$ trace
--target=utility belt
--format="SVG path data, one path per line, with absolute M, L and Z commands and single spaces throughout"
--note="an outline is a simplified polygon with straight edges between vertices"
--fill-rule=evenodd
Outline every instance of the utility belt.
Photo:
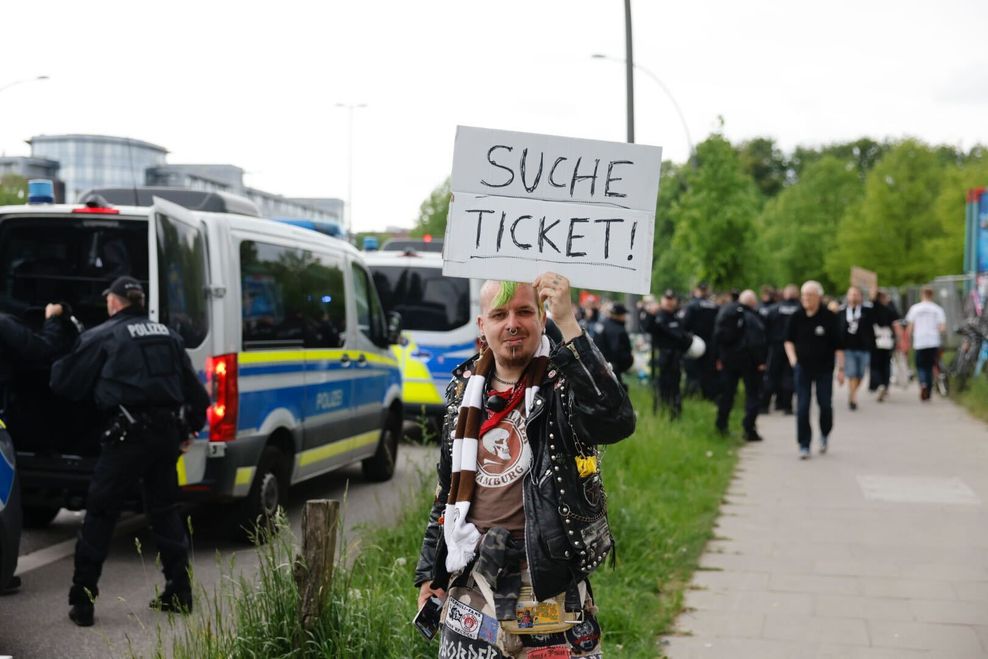
M 149 437 L 152 431 L 181 422 L 181 410 L 173 407 L 126 406 L 119 403 L 116 410 L 109 418 L 101 440 L 103 444 L 112 444 L 145 439 Z

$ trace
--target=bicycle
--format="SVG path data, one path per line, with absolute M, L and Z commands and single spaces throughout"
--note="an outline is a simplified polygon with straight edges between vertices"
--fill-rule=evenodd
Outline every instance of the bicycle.
M 969 318 L 962 327 L 955 331 L 964 337 L 961 344 L 950 365 L 948 372 L 957 392 L 965 390 L 978 370 L 983 345 L 988 338 L 988 319 L 984 315 L 976 317 Z
M 950 389 L 950 383 L 948 369 L 943 366 L 942 359 L 943 351 L 939 350 L 933 366 L 933 387 L 941 397 L 948 397 Z

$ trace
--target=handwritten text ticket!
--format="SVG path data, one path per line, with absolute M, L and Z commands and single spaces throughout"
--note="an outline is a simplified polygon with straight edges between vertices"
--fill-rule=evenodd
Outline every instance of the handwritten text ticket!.
M 444 274 L 455 276 L 530 281 L 543 271 L 556 271 L 568 276 L 575 286 L 614 291 L 648 293 L 651 275 L 653 230 L 662 150 L 656 147 L 461 127 L 457 131 L 452 180 L 453 199 L 450 208 L 444 247 Z

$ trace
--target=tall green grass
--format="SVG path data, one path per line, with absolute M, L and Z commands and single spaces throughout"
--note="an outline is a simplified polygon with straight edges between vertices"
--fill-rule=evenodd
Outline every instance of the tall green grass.
M 952 396 L 956 400 L 976 417 L 984 421 L 988 421 L 988 375 L 984 373 L 971 378 L 966 389 Z
M 714 433 L 714 409 L 707 403 L 687 401 L 682 419 L 675 422 L 652 414 L 648 388 L 632 386 L 632 398 L 639 415 L 635 436 L 605 449 L 601 463 L 608 495 L 611 525 L 617 540 L 617 569 L 601 568 L 592 579 L 604 634 L 604 652 L 610 657 L 654 657 L 661 653 L 655 641 L 670 625 L 682 607 L 682 594 L 711 534 L 718 507 L 733 472 L 738 442 L 721 438 Z M 227 577 L 213 593 L 200 593 L 198 605 L 203 611 L 162 636 L 156 656 L 183 659 L 214 657 L 436 657 L 438 645 L 426 642 L 410 624 L 416 609 L 417 590 L 413 586 L 413 573 L 432 496 L 432 477 L 408 503 L 406 512 L 397 526 L 365 532 L 358 557 L 341 561 L 319 625 L 309 632 L 301 629 L 296 609 L 297 591 L 292 575 L 294 540 L 284 527 L 258 550 L 259 570 L 256 579 Z

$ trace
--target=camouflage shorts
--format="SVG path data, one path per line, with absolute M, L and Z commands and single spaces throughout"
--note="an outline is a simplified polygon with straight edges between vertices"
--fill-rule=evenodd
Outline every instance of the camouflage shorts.
M 454 586 L 450 588 L 443 610 L 439 655 L 440 659 L 498 659 L 502 658 L 555 659 L 574 657 L 589 659 L 598 659 L 602 656 L 600 646 L 601 630 L 596 618 L 596 608 L 588 594 L 584 604 L 584 621 L 563 632 L 543 634 L 514 634 L 502 629 L 491 606 L 470 578 L 466 586 Z

